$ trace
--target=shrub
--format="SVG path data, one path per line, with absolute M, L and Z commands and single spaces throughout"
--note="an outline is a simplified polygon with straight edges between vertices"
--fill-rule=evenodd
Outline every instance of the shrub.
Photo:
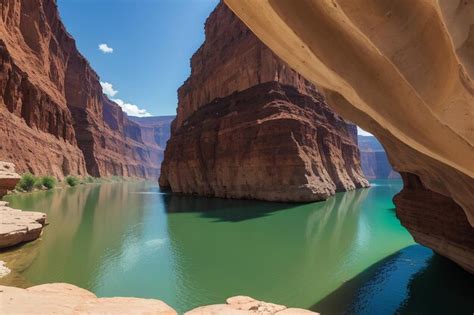
M 56 184 L 56 179 L 52 176 L 45 176 L 41 178 L 41 183 L 45 188 L 49 190 L 54 188 Z
M 19 190 L 26 191 L 28 192 L 33 190 L 34 187 L 37 182 L 37 177 L 30 173 L 26 173 L 24 174 L 23 174 L 20 180 L 17 185 L 17 188 L 19 188 Z
M 66 182 L 69 186 L 73 187 L 79 184 L 79 181 L 77 177 L 71 175 L 66 177 Z

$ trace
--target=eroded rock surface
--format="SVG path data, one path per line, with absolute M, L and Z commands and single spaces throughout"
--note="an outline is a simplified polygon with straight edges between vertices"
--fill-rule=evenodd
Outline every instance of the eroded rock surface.
M 0 286 L 0 313 L 3 314 L 142 314 L 173 315 L 178 314 L 174 310 L 165 303 L 159 300 L 153 299 L 125 298 L 97 298 L 93 293 L 70 284 L 59 283 L 34 286 L 26 289 L 4 286 Z
M 474 224 L 474 57 L 473 35 L 474 19 L 474 0 L 439 0 L 362 1 L 342 0 L 275 1 L 224 0 L 232 9 L 275 53 L 306 78 L 323 89 L 329 104 L 340 114 L 376 136 L 382 143 L 395 170 L 416 175 L 423 188 L 415 193 L 402 193 L 396 200 L 399 217 L 419 242 L 454 260 L 467 270 L 473 273 L 474 247 L 470 237 Z M 427 236 L 424 224 L 430 221 L 431 212 L 438 213 L 444 229 L 432 228 Z M 429 196 L 438 196 L 446 206 L 441 213 L 438 207 L 432 203 Z M 414 211 L 415 220 L 404 220 L 408 211 Z M 459 227 L 468 234 L 459 237 L 456 231 Z M 465 226 L 460 222 L 469 222 L 469 227 Z M 415 207 L 426 211 L 416 211 Z
M 259 301 L 247 296 L 236 296 L 227 299 L 225 304 L 221 304 L 202 306 L 185 313 L 187 315 L 223 315 L 227 314 L 229 315 L 233 314 L 238 315 L 249 315 L 253 314 L 258 315 L 308 315 L 312 314 L 315 315 L 320 314 L 311 311 L 295 308 L 287 308 L 286 306 L 260 301 Z
M 174 192 L 231 198 L 243 198 L 279 201 L 310 201 L 326 199 L 337 191 L 342 191 L 369 186 L 360 169 L 355 126 L 346 122 L 329 108 L 315 86 L 307 81 L 284 63 L 250 32 L 248 28 L 221 2 L 208 19 L 205 26 L 206 40 L 191 59 L 191 75 L 178 92 L 179 97 L 178 114 L 172 126 L 172 133 L 166 149 L 159 185 L 170 188 Z
M 8 204 L 3 203 L 0 206 L 0 248 L 10 247 L 22 243 L 37 239 L 41 234 L 46 221 L 46 213 L 36 212 L 24 211 L 8 207 Z
M 0 159 L 16 163 L 19 173 L 30 172 L 40 175 L 53 175 L 61 179 L 67 174 L 102 176 L 118 175 L 157 179 L 159 171 L 159 161 L 154 160 L 153 148 L 149 149 L 141 137 L 141 130 L 137 124 L 129 120 L 118 105 L 108 99 L 102 92 L 98 77 L 87 61 L 77 50 L 74 39 L 67 32 L 59 17 L 56 2 L 52 0 L 4 0 L 0 7 L 0 135 L 2 141 L 0 145 Z
M 0 161 L 0 199 L 10 190 L 13 190 L 20 179 L 20 175 L 15 172 L 15 165 L 12 163 L 4 162 Z M 1 201 L 0 200 L 0 205 L 1 205 Z
M 364 174 L 367 179 L 391 179 L 400 178 L 400 174 L 393 170 L 392 166 L 391 166 L 386 153 L 382 146 L 375 137 L 371 136 L 366 136 L 358 135 L 358 141 L 360 153 L 361 164 Z

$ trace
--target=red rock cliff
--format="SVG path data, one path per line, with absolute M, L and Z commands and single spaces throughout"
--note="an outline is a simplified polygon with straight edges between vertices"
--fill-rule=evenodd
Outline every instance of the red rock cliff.
M 124 115 L 120 107 L 103 96 L 97 75 L 86 60 L 77 50 L 74 39 L 68 34 L 59 17 L 55 0 L 3 0 L 1 4 L 0 36 L 0 136 L 3 140 L 0 144 L 0 159 L 15 162 L 19 172 L 29 171 L 38 174 L 52 174 L 58 177 L 62 177 L 68 174 L 102 176 L 116 175 L 157 178 L 159 170 L 159 162 L 153 159 L 148 147 L 141 138 L 141 129 Z
M 172 134 L 167 146 L 159 184 L 176 192 L 231 198 L 251 198 L 278 201 L 310 201 L 324 199 L 338 191 L 349 190 L 369 185 L 361 172 L 355 126 L 344 121 L 329 108 L 315 86 L 304 79 L 285 64 L 255 37 L 250 31 L 222 2 L 209 17 L 205 26 L 206 40 L 191 59 L 191 76 L 178 91 L 179 96 L 178 115 L 173 123 Z

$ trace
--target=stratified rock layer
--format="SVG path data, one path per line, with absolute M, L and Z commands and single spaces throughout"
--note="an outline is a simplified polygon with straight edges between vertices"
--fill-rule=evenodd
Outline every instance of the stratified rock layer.
M 473 273 L 474 247 L 467 237 L 456 237 L 456 230 L 462 226 L 460 216 L 464 216 L 471 234 L 474 224 L 474 62 L 473 30 L 474 24 L 474 1 L 440 0 L 361 1 L 341 0 L 276 1 L 224 0 L 265 44 L 302 75 L 324 89 L 329 104 L 339 113 L 373 134 L 381 141 L 395 170 L 416 175 L 424 189 L 409 194 L 403 193 L 396 198 L 398 216 L 419 242 L 454 260 L 467 270 Z M 432 210 L 438 214 L 443 225 L 434 225 L 425 235 L 424 220 L 429 221 Z M 438 196 L 446 206 L 441 214 L 428 198 Z M 410 220 L 410 211 L 416 212 L 417 220 Z M 426 211 L 415 211 L 415 207 Z
M 360 168 L 355 125 L 347 123 L 328 107 L 314 85 L 304 79 L 285 64 L 254 36 L 222 2 L 206 20 L 206 40 L 191 59 L 191 76 L 179 90 L 178 114 L 172 126 L 172 134 L 167 146 L 160 179 L 160 186 L 170 188 L 174 192 L 231 198 L 246 198 L 279 201 L 311 201 L 325 199 L 336 192 L 369 186 Z
M 22 243 L 32 241 L 38 238 L 41 234 L 46 221 L 46 213 L 26 211 L 10 208 L 5 204 L 0 206 L 0 249 L 13 246 Z
M 360 153 L 361 164 L 364 174 L 367 179 L 389 179 L 400 178 L 400 174 L 394 171 L 389 161 L 386 153 L 381 144 L 377 141 L 375 137 L 371 136 L 366 136 L 358 135 L 358 141 Z
M 7 194 L 7 191 L 12 190 L 14 189 L 20 179 L 20 175 L 15 172 L 15 164 L 11 163 L 0 161 L 0 198 Z
M 46 221 L 46 214 L 39 212 L 30 212 L 9 208 L 8 203 L 4 201 L 0 201 L 0 248 L 10 247 L 21 243 L 31 241 L 37 239 L 41 234 Z M 20 179 L 20 177 L 15 171 L 15 164 L 0 161 L 0 200 L 9 190 L 13 190 Z
M 139 125 L 143 142 L 145 143 L 150 153 L 150 158 L 155 161 L 161 165 L 164 155 L 164 151 L 166 147 L 166 144 L 170 137 L 171 129 L 171 124 L 176 116 L 157 116 L 153 117 L 130 117 L 128 118 Z
M 4 0 L 0 8 L 0 134 L 2 140 L 0 147 L 0 159 L 16 163 L 19 172 L 30 172 L 41 175 L 48 174 L 61 178 L 69 174 L 79 175 L 108 176 L 113 175 L 158 178 L 159 165 L 142 139 L 140 128 L 128 119 L 119 106 L 106 98 L 103 94 L 97 75 L 83 56 L 78 52 L 74 40 L 67 32 L 59 17 L 55 0 Z

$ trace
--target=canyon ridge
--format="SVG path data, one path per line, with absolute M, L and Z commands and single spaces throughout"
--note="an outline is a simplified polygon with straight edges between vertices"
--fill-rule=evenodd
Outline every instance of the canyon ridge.
M 205 42 L 191 58 L 191 75 L 178 91 L 179 101 L 176 118 L 172 125 L 171 137 L 167 145 L 159 185 L 174 192 L 216 197 L 254 199 L 274 201 L 312 201 L 326 199 L 338 191 L 345 191 L 369 186 L 361 170 L 356 126 L 345 121 L 330 109 L 316 87 L 293 70 L 266 47 L 227 7 L 224 3 L 220 3 L 205 22 Z
M 165 119 L 154 125 L 150 119 L 145 126 L 127 116 L 118 105 L 103 94 L 98 76 L 77 49 L 74 39 L 66 30 L 59 17 L 56 2 L 52 0 L 36 0 L 26 1 L 2 0 L 0 26 L 0 136 L 3 140 L 0 146 L 0 160 L 16 163 L 18 173 L 30 172 L 39 175 L 53 175 L 60 178 L 70 175 L 104 177 L 112 175 L 154 179 L 158 178 L 164 143 L 154 136 L 169 129 L 169 120 Z

